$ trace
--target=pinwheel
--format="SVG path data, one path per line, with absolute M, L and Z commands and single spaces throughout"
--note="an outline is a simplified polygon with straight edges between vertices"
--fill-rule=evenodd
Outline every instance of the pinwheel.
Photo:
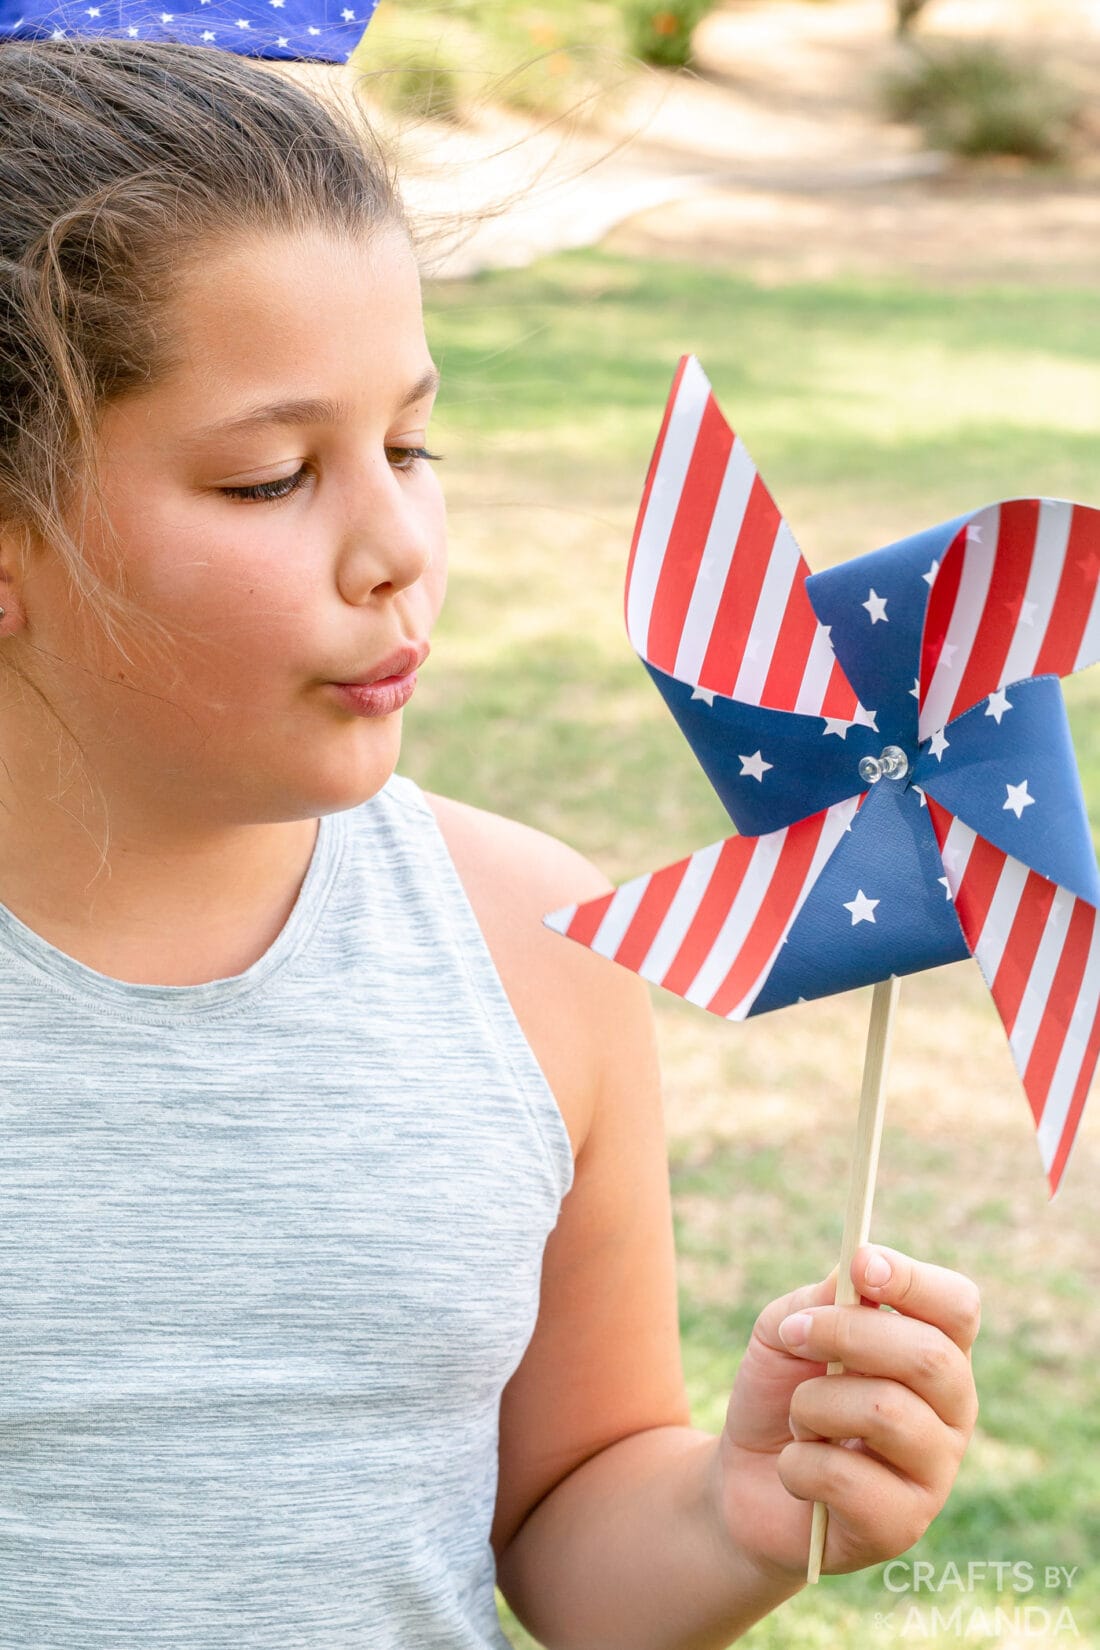
M 733 1021 L 875 982 L 868 1065 L 837 1299 L 847 1285 L 847 1259 L 868 1234 L 889 1021 L 900 976 L 974 956 L 992 993 L 1030 1104 L 1051 1198 L 1064 1171 L 1100 1050 L 1100 882 L 1059 679 L 1100 658 L 1100 511 L 1060 500 L 1017 498 L 956 518 L 813 575 L 694 356 L 681 359 L 648 473 L 627 569 L 627 634 L 739 833 L 595 899 L 547 914 L 546 925 L 715 1014 Z M 815 1510 L 816 1562 L 825 1535 Z

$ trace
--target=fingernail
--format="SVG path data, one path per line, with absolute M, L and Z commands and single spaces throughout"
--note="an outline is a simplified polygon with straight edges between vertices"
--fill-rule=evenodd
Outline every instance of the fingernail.
M 800 1312 L 789 1316 L 780 1323 L 778 1332 L 781 1340 L 791 1350 L 799 1350 L 805 1345 L 809 1334 L 812 1318 L 808 1312 Z
M 892 1269 L 889 1263 L 881 1253 L 877 1252 L 869 1259 L 865 1269 L 865 1282 L 873 1287 L 881 1287 L 889 1281 L 892 1275 Z

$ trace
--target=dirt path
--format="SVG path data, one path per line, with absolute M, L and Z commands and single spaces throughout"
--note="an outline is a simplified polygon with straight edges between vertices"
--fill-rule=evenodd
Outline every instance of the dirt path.
M 885 121 L 876 107 L 877 79 L 897 56 L 897 46 L 884 27 L 885 0 L 847 0 L 832 4 L 731 4 L 708 19 L 698 34 L 700 81 L 684 88 L 685 103 L 697 102 L 706 120 L 717 119 L 716 95 L 725 98 L 737 127 L 755 135 L 754 162 L 765 144 L 775 144 L 769 166 L 716 182 L 665 208 L 633 215 L 610 232 L 603 244 L 618 251 L 728 263 L 760 279 L 819 278 L 846 271 L 874 275 L 901 272 L 942 282 L 982 283 L 1042 276 L 1044 283 L 1088 284 L 1095 280 L 1100 240 L 1100 129 L 1092 128 L 1071 172 L 1036 172 L 1011 161 L 964 167 L 925 154 L 928 167 L 878 183 L 845 160 L 850 154 L 876 158 L 913 156 L 914 133 Z M 1042 60 L 1086 94 L 1093 110 L 1100 104 L 1100 7 L 1091 0 L 941 0 L 932 2 L 924 31 L 931 38 L 998 38 Z
M 625 96 L 620 85 L 570 118 L 539 122 L 500 108 L 485 108 L 463 126 L 426 122 L 397 131 L 380 109 L 370 113 L 397 146 L 406 204 L 423 235 L 424 270 L 437 278 L 460 278 L 487 267 L 518 267 L 559 248 L 598 243 L 623 253 L 718 262 L 765 281 L 898 272 L 944 284 L 1026 280 L 1082 285 L 1095 280 L 1100 234 L 1100 0 L 931 0 L 921 33 L 931 38 L 996 38 L 1042 60 L 1085 94 L 1093 123 L 1070 170 L 1040 173 L 1010 162 L 965 167 L 922 150 L 915 129 L 885 120 L 876 99 L 879 76 L 897 56 L 889 0 L 728 0 L 696 33 L 698 67 L 691 74 L 642 73 Z M 279 65 L 278 72 L 335 83 L 327 65 Z

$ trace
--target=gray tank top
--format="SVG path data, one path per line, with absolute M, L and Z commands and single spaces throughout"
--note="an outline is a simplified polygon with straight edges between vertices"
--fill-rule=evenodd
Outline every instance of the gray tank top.
M 507 1650 L 497 1617 L 490 1529 L 497 1485 L 499 1400 L 535 1328 L 544 1245 L 574 1178 L 570 1139 L 551 1091 L 515 1016 L 428 803 L 413 781 L 397 775 L 366 804 L 322 818 L 311 864 L 290 917 L 270 949 L 242 975 L 184 988 L 120 982 L 76 962 L 0 907 L 0 1650 Z

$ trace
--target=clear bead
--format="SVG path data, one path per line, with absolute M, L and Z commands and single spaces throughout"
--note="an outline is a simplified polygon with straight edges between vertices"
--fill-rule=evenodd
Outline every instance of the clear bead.
M 881 757 L 865 756 L 859 760 L 858 771 L 861 778 L 867 784 L 877 783 L 880 778 L 886 777 L 896 781 L 905 778 L 909 770 L 909 763 L 905 753 L 900 747 L 889 745 L 882 750 Z

